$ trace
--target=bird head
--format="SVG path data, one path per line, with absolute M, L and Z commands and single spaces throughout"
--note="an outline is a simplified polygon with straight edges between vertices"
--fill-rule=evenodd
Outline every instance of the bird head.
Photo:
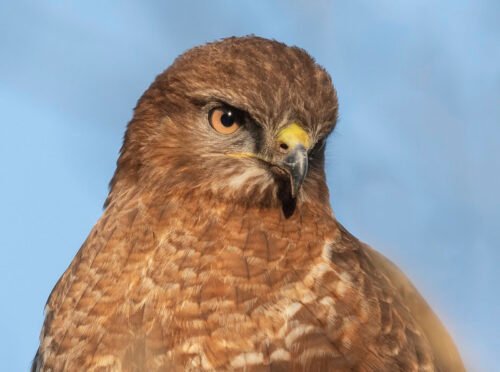
M 280 206 L 293 212 L 297 204 L 309 198 L 327 201 L 328 197 L 324 171 L 324 146 L 328 135 L 333 131 L 337 116 L 337 97 L 328 73 L 313 60 L 304 50 L 274 41 L 251 36 L 239 38 L 230 38 L 193 48 L 177 58 L 169 68 L 159 75 L 139 101 L 127 129 L 116 172 L 113 178 L 108 203 L 117 195 L 133 187 L 148 187 L 160 193 L 182 193 L 194 197 L 205 195 L 232 203 L 269 207 Z

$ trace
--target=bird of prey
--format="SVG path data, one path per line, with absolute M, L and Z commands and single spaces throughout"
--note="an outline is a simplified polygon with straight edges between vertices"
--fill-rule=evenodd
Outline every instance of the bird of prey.
M 460 356 L 443 325 L 402 272 L 386 258 L 354 237 L 337 221 L 331 209 L 324 169 L 326 139 L 336 126 L 338 100 L 329 74 L 302 49 L 254 36 L 222 39 L 187 51 L 157 77 L 138 102 L 128 126 L 103 214 L 48 298 L 40 343 L 31 370 L 37 371 L 464 371 Z

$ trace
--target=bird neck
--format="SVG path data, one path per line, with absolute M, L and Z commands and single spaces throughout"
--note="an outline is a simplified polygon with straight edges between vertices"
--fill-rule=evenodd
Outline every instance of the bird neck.
M 185 190 L 152 188 L 148 190 L 136 183 L 136 186 L 118 194 L 107 208 L 108 212 L 123 214 L 133 214 L 134 225 L 140 224 L 152 231 L 156 237 L 163 241 L 167 240 L 180 239 L 174 243 L 180 248 L 190 241 L 203 240 L 206 244 L 191 244 L 191 246 L 201 247 L 212 246 L 216 249 L 235 249 L 246 255 L 269 262 L 275 259 L 284 259 L 296 249 L 302 253 L 295 253 L 301 257 L 294 262 L 299 263 L 310 258 L 320 256 L 325 243 L 332 240 L 338 228 L 329 203 L 324 201 L 324 195 L 327 191 L 317 195 L 304 193 L 298 199 L 292 213 L 288 214 L 281 203 L 255 204 L 250 201 L 226 200 L 214 194 L 197 190 Z
M 294 213 L 286 219 L 280 207 L 261 208 L 223 201 L 208 195 L 185 196 L 130 191 L 126 194 L 122 194 L 112 200 L 98 226 L 97 231 L 106 231 L 106 221 L 119 221 L 124 233 L 120 244 L 107 244 L 99 251 L 109 250 L 119 257 L 121 249 L 124 257 L 135 257 L 126 260 L 126 266 L 114 265 L 117 270 L 155 273 L 155 281 L 159 283 L 177 283 L 182 288 L 204 288 L 204 295 L 215 295 L 223 292 L 232 298 L 236 290 L 236 302 L 251 301 L 263 296 L 279 283 L 301 282 L 314 267 L 322 267 L 331 243 L 338 239 L 339 229 L 328 205 L 306 201 L 298 203 Z M 127 231 L 133 231 L 143 237 L 140 244 L 130 240 Z M 188 295 L 191 301 L 197 301 L 198 294 L 194 292 Z M 90 252 L 97 246 L 88 246 Z
M 246 255 L 269 262 L 279 258 L 283 258 L 294 250 L 301 250 L 300 256 L 305 260 L 308 254 L 320 255 L 324 242 L 330 240 L 335 233 L 337 226 L 329 205 L 311 200 L 301 200 L 297 204 L 293 214 L 286 216 L 282 208 L 278 206 L 265 207 L 221 200 L 209 194 L 192 196 L 179 194 L 152 194 L 149 200 L 140 199 L 135 202 L 141 204 L 146 216 L 146 223 L 160 239 L 180 237 L 178 244 L 182 245 L 194 239 L 203 241 L 207 244 L 192 244 L 191 246 L 204 247 L 209 250 L 216 249 L 234 250 Z

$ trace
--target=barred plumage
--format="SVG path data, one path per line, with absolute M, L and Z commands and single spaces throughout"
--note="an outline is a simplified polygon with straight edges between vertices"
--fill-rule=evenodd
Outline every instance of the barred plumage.
M 405 276 L 389 261 L 351 235 L 336 220 L 330 208 L 324 170 L 324 140 L 334 128 L 337 115 L 337 99 L 329 75 L 302 50 L 256 37 L 227 39 L 190 50 L 158 77 L 140 100 L 128 129 L 104 213 L 49 297 L 40 347 L 33 365 L 33 370 L 140 371 L 230 370 L 303 371 L 459 371 L 464 369 L 457 352 L 445 329 Z M 297 170 L 282 161 L 294 149 L 278 148 L 275 139 L 292 121 L 309 142 L 299 151 L 307 151 L 309 167 Z M 217 134 L 207 121 L 207 113 L 215 107 L 230 107 L 244 112 L 245 121 L 232 135 Z M 298 172 L 308 172 L 296 196 L 291 185 Z

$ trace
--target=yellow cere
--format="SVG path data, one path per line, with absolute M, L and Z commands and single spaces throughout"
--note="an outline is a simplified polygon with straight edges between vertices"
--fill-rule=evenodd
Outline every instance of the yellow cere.
M 291 123 L 280 131 L 277 136 L 277 141 L 287 144 L 289 148 L 293 148 L 299 145 L 305 146 L 303 147 L 307 149 L 311 146 L 311 141 L 310 137 L 306 131 L 302 127 L 296 123 Z

